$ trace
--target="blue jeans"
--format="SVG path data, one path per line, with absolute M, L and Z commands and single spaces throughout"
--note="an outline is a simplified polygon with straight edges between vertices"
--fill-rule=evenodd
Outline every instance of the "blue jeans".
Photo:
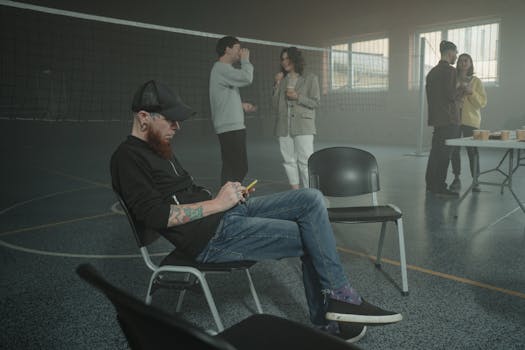
M 196 258 L 201 262 L 223 262 L 243 260 L 257 261 L 293 257 L 300 257 L 302 261 L 303 281 L 312 323 L 319 325 L 326 324 L 325 316 L 326 308 L 325 296 L 329 291 L 340 288 L 349 283 L 337 254 L 335 240 L 321 192 L 313 189 L 301 189 L 248 199 L 246 203 L 237 205 L 226 212 L 219 225 L 215 234 L 204 249 Z

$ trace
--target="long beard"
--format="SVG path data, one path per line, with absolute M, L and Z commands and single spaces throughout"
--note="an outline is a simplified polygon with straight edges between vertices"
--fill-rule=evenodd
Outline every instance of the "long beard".
M 172 158 L 172 152 L 171 143 L 165 139 L 163 139 L 160 133 L 156 132 L 151 129 L 148 129 L 147 134 L 147 142 L 152 149 L 161 157 L 168 160 Z

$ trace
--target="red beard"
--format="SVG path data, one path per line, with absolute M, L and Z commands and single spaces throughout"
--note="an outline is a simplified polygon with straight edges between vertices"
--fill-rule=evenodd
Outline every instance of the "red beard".
M 163 139 L 159 132 L 154 132 L 150 127 L 147 132 L 147 142 L 152 149 L 161 157 L 168 160 L 172 158 L 172 150 L 170 141 Z

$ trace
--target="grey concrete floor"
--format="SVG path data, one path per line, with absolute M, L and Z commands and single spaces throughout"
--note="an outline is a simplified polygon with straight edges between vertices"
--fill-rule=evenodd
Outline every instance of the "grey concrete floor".
M 385 260 L 382 271 L 375 269 L 370 257 L 376 254 L 379 225 L 333 225 L 341 257 L 352 283 L 369 301 L 403 313 L 404 320 L 394 326 L 370 327 L 366 337 L 357 344 L 365 349 L 525 349 L 525 216 L 506 189 L 502 195 L 496 187 L 483 186 L 483 192 L 470 195 L 459 205 L 453 200 L 444 200 L 425 193 L 424 176 L 427 158 L 410 156 L 411 148 L 359 145 L 375 154 L 379 163 L 382 189 L 379 202 L 394 203 L 404 211 L 404 217 L 410 296 L 401 296 L 398 246 L 395 226 L 389 226 L 383 254 Z M 0 215 L 0 309 L 1 317 L 0 349 L 126 349 L 127 345 L 115 319 L 114 310 L 105 299 L 75 275 L 74 270 L 81 263 L 90 262 L 115 284 L 143 299 L 149 274 L 141 259 L 124 217 L 114 213 L 111 208 L 116 201 L 109 187 L 109 156 L 126 131 L 110 142 L 68 142 L 67 147 L 56 144 L 46 147 L 29 143 L 16 149 L 2 148 Z M 251 272 L 265 312 L 309 324 L 298 259 L 257 263 Z M 233 325 L 255 311 L 243 273 L 227 275 L 209 275 L 209 281 L 225 326 Z M 204 141 L 181 136 L 174 146 L 181 161 L 200 183 L 217 191 L 220 163 L 218 144 L 215 138 Z M 288 189 L 276 140 L 249 139 L 250 168 L 248 178 L 259 178 L 256 195 Z M 214 325 L 202 295 L 189 293 L 182 310 L 184 317 L 204 328 L 213 328 Z M 176 296 L 173 292 L 162 290 L 155 294 L 153 304 L 174 313 Z M 514 176 L 514 187 L 518 195 L 525 201 L 525 168 L 520 168 Z M 481 151 L 481 168 L 486 169 L 496 165 L 502 153 Z M 470 181 L 464 152 L 462 181 L 465 189 Z M 168 242 L 154 244 L 153 252 L 168 252 L 171 248 Z M 351 143 L 316 142 L 316 149 Z M 341 204 L 339 200 L 331 199 L 330 204 Z M 495 174 L 486 176 L 497 181 Z

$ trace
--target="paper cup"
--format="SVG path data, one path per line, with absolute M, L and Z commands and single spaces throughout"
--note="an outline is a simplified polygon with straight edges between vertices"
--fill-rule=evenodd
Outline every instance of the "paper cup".
M 502 141 L 506 141 L 509 140 L 510 136 L 510 131 L 508 130 L 502 130 L 500 134 L 501 135 L 501 139 Z
M 477 129 L 475 130 L 473 130 L 473 139 L 475 140 L 479 140 L 481 137 L 481 130 Z
M 516 130 L 516 139 L 519 140 L 525 140 L 525 129 L 520 129 Z
M 489 140 L 489 136 L 490 132 L 489 130 L 480 130 L 480 140 L 487 141 L 485 140 Z

